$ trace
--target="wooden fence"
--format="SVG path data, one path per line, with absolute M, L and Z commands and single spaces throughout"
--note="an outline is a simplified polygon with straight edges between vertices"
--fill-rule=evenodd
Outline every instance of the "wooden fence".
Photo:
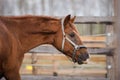
M 66 56 L 60 53 L 59 51 L 55 50 L 54 49 L 52 46 L 48 45 L 44 45 L 40 48 L 38 49 L 42 52 L 32 52 L 32 55 L 31 53 L 27 53 L 25 56 L 22 67 L 21 68 L 21 74 L 32 74 L 39 75 L 37 74 L 44 75 L 61 75 L 74 76 L 72 75 L 77 76 L 90 76 L 105 77 L 107 73 L 106 66 L 106 55 L 91 55 L 91 57 L 89 61 L 88 60 L 88 64 L 81 65 L 75 64 L 69 60 Z M 88 36 L 86 37 L 84 36 L 80 38 L 84 41 L 84 42 L 86 46 L 90 48 L 90 47 L 95 48 L 104 48 L 107 46 L 105 45 L 106 37 L 104 36 L 97 37 L 93 36 L 93 37 Z M 91 53 L 95 53 L 95 51 L 91 51 Z M 95 43 L 94 44 L 94 45 L 91 44 Z
M 88 62 L 88 64 L 81 65 L 75 64 L 68 59 L 65 55 L 61 54 L 42 54 L 44 53 L 40 54 L 34 53 L 33 54 L 27 53 L 25 56 L 25 57 L 21 70 L 21 74 L 30 74 L 39 75 L 37 74 L 44 75 L 62 75 L 73 76 L 71 75 L 78 76 L 94 76 L 105 77 L 107 73 L 106 66 L 106 56 L 104 55 L 91 55 L 91 59 Z

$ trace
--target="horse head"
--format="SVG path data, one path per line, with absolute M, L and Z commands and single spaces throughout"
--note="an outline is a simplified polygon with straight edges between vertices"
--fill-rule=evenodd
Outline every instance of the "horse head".
M 87 51 L 87 47 L 83 45 L 82 41 L 81 40 L 78 32 L 74 24 L 73 23 L 75 19 L 75 18 L 74 16 L 71 20 L 71 16 L 69 15 L 67 16 L 63 19 L 61 19 L 61 23 L 59 31 L 56 33 L 56 36 L 54 42 L 54 46 L 63 53 L 68 56 L 71 57 L 71 58 L 73 62 L 78 62 L 78 64 L 84 64 L 84 63 L 89 57 L 89 55 Z

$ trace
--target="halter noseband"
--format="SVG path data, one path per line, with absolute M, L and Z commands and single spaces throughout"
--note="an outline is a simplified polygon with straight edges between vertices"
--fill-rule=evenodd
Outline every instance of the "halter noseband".
M 82 48 L 86 48 L 86 46 L 82 45 L 78 45 L 76 44 L 66 36 L 66 34 L 64 30 L 64 20 L 63 18 L 61 22 L 62 28 L 62 32 L 63 36 L 62 43 L 62 49 L 60 50 L 64 51 L 65 41 L 66 40 L 71 44 L 73 45 L 74 49 L 72 57 L 73 62 L 77 61 L 75 59 L 76 51 Z

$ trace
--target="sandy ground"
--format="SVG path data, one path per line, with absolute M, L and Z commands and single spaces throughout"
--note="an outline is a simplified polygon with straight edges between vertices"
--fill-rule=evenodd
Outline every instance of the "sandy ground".
M 32 75 L 23 75 L 21 76 L 22 80 L 108 80 L 110 79 L 102 78 L 97 78 L 87 77 L 89 78 L 84 77 L 80 77 L 76 76 L 78 77 L 74 76 L 46 76 L 34 75 L 36 76 Z M 3 77 L 1 80 L 5 80 Z

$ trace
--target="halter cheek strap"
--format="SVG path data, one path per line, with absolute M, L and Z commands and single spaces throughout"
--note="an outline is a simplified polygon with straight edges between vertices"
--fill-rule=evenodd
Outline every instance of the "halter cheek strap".
M 64 51 L 65 41 L 66 39 L 71 45 L 72 43 L 72 45 L 74 48 L 72 59 L 74 63 L 75 61 L 75 59 L 76 51 L 80 49 L 81 48 L 86 48 L 86 46 L 82 45 L 78 45 L 76 44 L 66 36 L 64 29 L 64 20 L 63 18 L 61 22 L 62 28 L 62 32 L 63 36 L 62 43 L 62 49 L 60 50 Z
M 61 22 L 62 28 L 62 33 L 63 37 L 62 42 L 62 52 L 64 50 L 65 38 L 66 35 L 64 29 L 64 20 L 63 18 Z

